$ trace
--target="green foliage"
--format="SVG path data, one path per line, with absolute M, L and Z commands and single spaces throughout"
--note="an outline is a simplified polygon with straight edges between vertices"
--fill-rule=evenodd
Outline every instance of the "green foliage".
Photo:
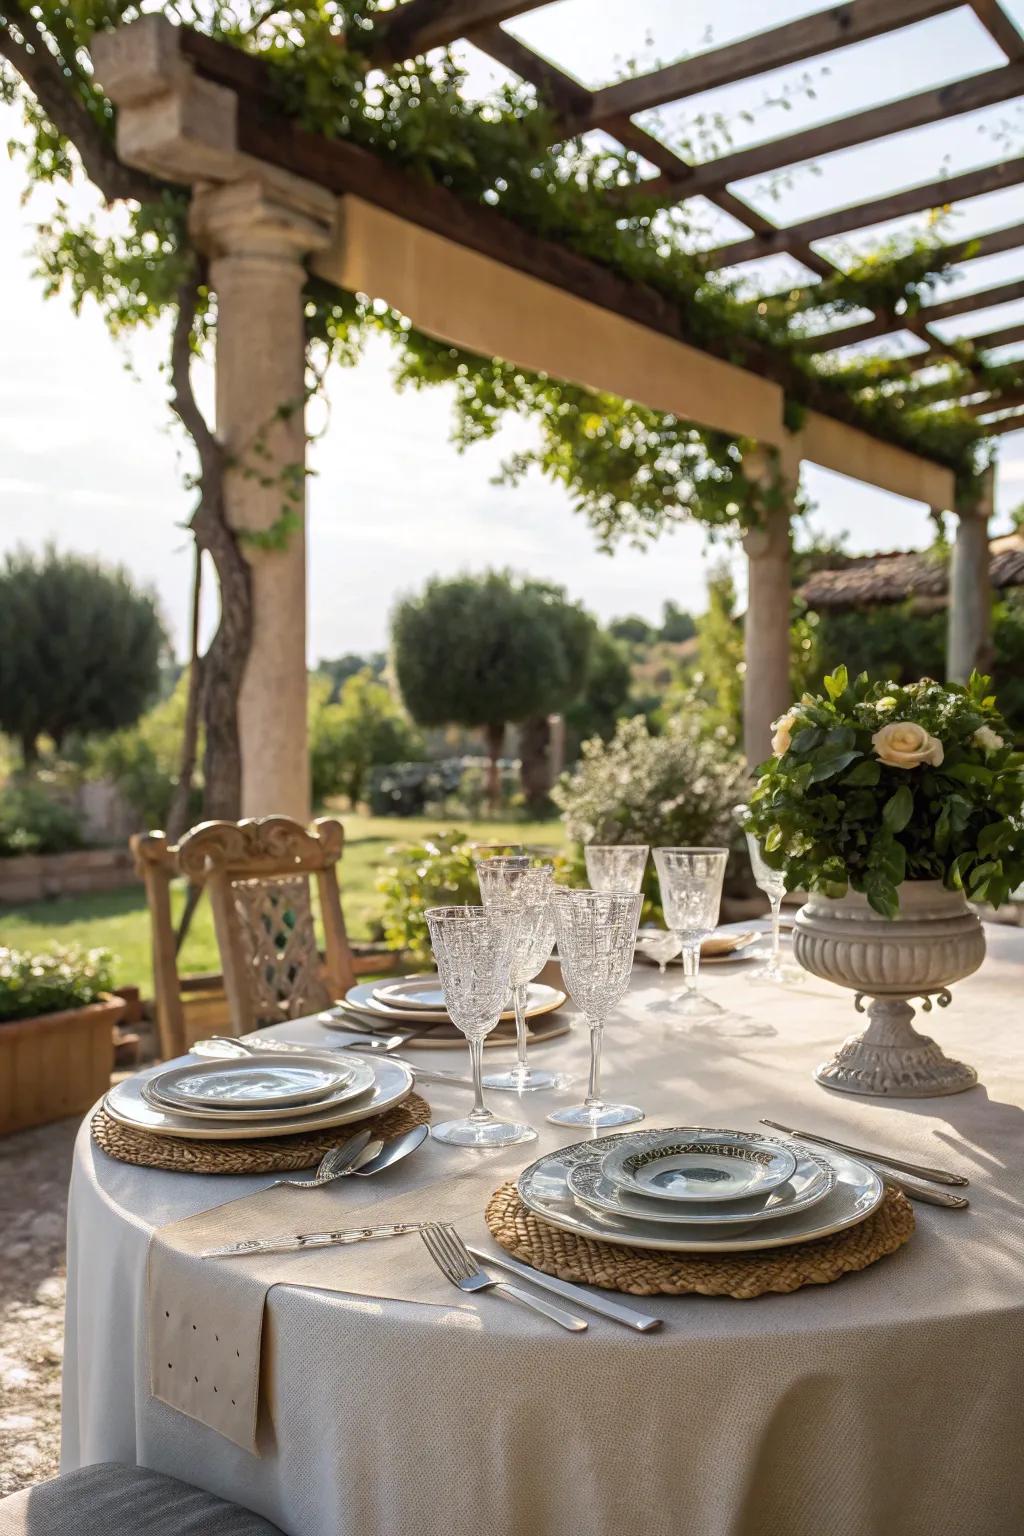
M 87 951 L 77 946 L 55 946 L 51 952 L 36 955 L 10 948 L 0 948 L 0 1022 L 28 1018 L 86 1006 L 98 1000 L 112 985 L 113 958 L 108 951 L 99 949 Z
M 743 360 L 751 343 L 774 349 L 789 392 L 787 417 L 804 397 L 819 398 L 823 381 L 853 403 L 865 426 L 952 465 L 966 481 L 980 464 L 983 430 L 967 412 L 951 408 L 931 413 L 906 361 L 860 359 L 848 364 L 798 348 L 807 310 L 837 316 L 867 303 L 913 314 L 943 276 L 950 257 L 940 248 L 938 223 L 924 238 L 901 239 L 849 260 L 848 270 L 777 303 L 745 300 L 723 274 L 706 272 L 694 238 L 695 204 L 678 205 L 668 214 L 636 193 L 646 169 L 638 157 L 590 134 L 560 143 L 549 109 L 529 86 L 513 83 L 478 101 L 467 88 L 463 69 L 448 52 L 406 61 L 389 73 L 369 69 L 360 48 L 370 39 L 377 0 L 318 0 L 262 9 L 178 0 L 163 8 L 173 18 L 258 55 L 271 67 L 277 101 L 310 133 L 347 139 L 469 203 L 497 209 L 506 219 L 659 294 L 688 340 L 719 356 Z M 306 313 L 312 360 L 353 362 L 369 330 L 386 330 L 399 347 L 399 379 L 415 386 L 449 382 L 456 389 L 456 440 L 464 445 L 493 435 L 508 414 L 526 417 L 538 428 L 538 444 L 508 461 L 505 476 L 514 483 L 534 467 L 563 487 L 606 548 L 623 536 L 641 541 L 690 516 L 727 531 L 758 521 L 765 496 L 742 475 L 742 444 L 663 413 L 460 351 L 419 334 L 400 315 L 310 280 Z M 155 184 L 112 237 L 76 220 L 64 198 L 39 233 L 39 266 L 50 291 L 68 290 L 75 306 L 96 298 L 114 332 L 149 324 L 169 309 L 190 259 L 184 194 Z M 105 144 L 112 140 L 114 115 L 84 62 L 94 32 L 137 14 L 121 0 L 42 0 L 17 22 L 33 50 L 58 60 L 63 88 Z M 67 184 L 75 162 L 68 143 L 29 95 L 20 94 L 26 121 L 19 145 L 30 183 Z M 705 159 L 724 148 L 729 125 L 702 114 L 690 158 Z M 286 539 L 294 521 L 295 485 L 290 486 L 270 540 Z M 198 349 L 207 341 L 211 317 L 204 293 L 193 338 Z M 950 366 L 948 400 L 965 387 L 966 366 Z M 986 368 L 969 342 L 961 344 L 965 362 Z M 4 94 L 16 94 L 8 72 Z
M 778 755 L 759 766 L 748 828 L 760 841 L 768 864 L 785 872 L 788 889 L 808 889 L 839 897 L 850 887 L 867 895 L 871 907 L 888 917 L 897 915 L 902 880 L 937 879 L 977 900 L 999 905 L 1024 878 L 1024 828 L 1020 819 L 1024 794 L 1024 755 L 1013 750 L 987 679 L 974 674 L 966 688 L 929 681 L 870 683 L 865 673 L 851 682 L 843 665 L 824 679 L 825 695 L 805 694 L 788 714 Z M 926 754 L 908 765 L 889 762 L 878 732 L 899 722 L 922 728 Z
M 86 773 L 89 778 L 106 779 L 115 784 L 127 802 L 137 814 L 141 825 L 147 828 L 161 828 L 165 826 L 179 775 L 187 702 L 188 676 L 183 673 L 170 697 L 155 705 L 131 727 L 89 744 L 86 756 Z M 201 814 L 201 788 L 197 785 L 193 790 L 191 809 L 193 820 Z M 200 741 L 199 757 L 201 761 L 203 747 Z
M 673 600 L 667 600 L 663 606 L 663 618 L 658 637 L 663 641 L 676 644 L 685 642 L 695 636 L 697 632 L 696 622 L 693 616 L 679 607 Z
M 539 582 L 515 579 L 508 573 L 490 573 L 484 576 L 431 580 L 420 597 L 402 600 L 392 619 L 394 665 L 401 694 L 413 718 L 423 726 L 454 724 L 492 729 L 564 708 L 583 687 L 594 624 L 581 608 L 567 602 L 562 589 Z
M 77 813 L 39 779 L 18 777 L 0 788 L 0 857 L 11 857 L 23 854 L 61 853 L 81 847 L 83 842 L 81 820 Z
M 608 626 L 608 634 L 614 639 L 628 644 L 645 645 L 651 644 L 658 635 L 654 626 L 640 616 L 630 615 L 612 621 Z
M 610 742 L 595 738 L 583 744 L 580 761 L 554 790 L 570 840 L 579 844 L 641 843 L 684 846 L 727 842 L 733 834 L 732 809 L 743 796 L 744 772 L 724 741 L 713 733 L 702 732 L 696 711 L 669 719 L 662 734 L 653 735 L 645 718 L 638 716 L 620 720 Z
M 342 686 L 336 703 L 330 703 L 331 679 L 315 674 L 309 689 L 309 741 L 313 799 L 319 803 L 330 795 L 345 794 L 353 806 L 363 799 L 370 771 L 373 766 L 404 762 L 422 753 L 424 745 L 386 685 L 376 680 L 371 670 L 366 668 L 349 677 Z
M 710 572 L 708 582 L 708 608 L 695 620 L 699 643 L 698 672 L 694 680 L 708 706 L 710 716 L 714 723 L 736 737 L 740 734 L 742 717 L 744 661 L 744 644 L 742 620 L 736 613 L 735 584 L 728 566 L 720 565 Z
M 365 656 L 354 653 L 346 653 L 339 657 L 331 659 L 321 659 L 316 666 L 316 672 L 329 678 L 331 685 L 331 691 L 327 702 L 332 704 L 337 702 L 340 691 L 345 682 L 357 673 L 369 669 L 375 679 L 379 679 L 383 676 L 386 666 L 386 655 L 382 652 L 369 654 Z
M 583 693 L 564 710 L 566 729 L 575 744 L 596 735 L 606 740 L 613 734 L 617 720 L 627 712 L 632 676 L 628 657 L 621 642 L 608 631 L 597 630 L 594 635 L 588 659 Z
M 27 764 L 34 760 L 39 736 L 46 735 L 59 747 L 69 733 L 109 732 L 134 721 L 157 691 L 161 656 L 167 644 L 153 596 L 135 589 L 126 573 L 73 555 L 59 555 L 51 546 L 39 559 L 23 551 L 8 555 L 0 569 L 0 726 L 19 740 Z

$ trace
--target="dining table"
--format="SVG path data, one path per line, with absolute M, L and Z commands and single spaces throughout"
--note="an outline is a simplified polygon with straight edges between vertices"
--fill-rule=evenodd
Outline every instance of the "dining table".
M 677 965 L 664 977 L 638 957 L 628 992 L 607 1022 L 603 1068 L 606 1093 L 644 1108 L 647 1125 L 757 1128 L 762 1117 L 967 1176 L 968 1210 L 915 1205 L 916 1229 L 900 1250 L 839 1281 L 745 1300 L 702 1295 L 614 1297 L 663 1319 L 660 1329 L 642 1334 L 587 1312 L 588 1330 L 572 1334 L 495 1294 L 464 1295 L 441 1277 L 421 1286 L 422 1243 L 416 1235 L 336 1249 L 331 1286 L 303 1283 L 309 1255 L 296 1252 L 265 1299 L 256 1444 L 249 1449 L 151 1395 L 147 1359 L 147 1252 L 159 1228 L 263 1188 L 273 1176 L 214 1176 L 130 1166 L 98 1150 L 84 1121 L 75 1150 L 70 1196 L 62 1457 L 65 1470 L 110 1459 L 169 1473 L 254 1510 L 293 1536 L 1021 1536 L 1024 1513 L 1024 930 L 989 923 L 983 968 L 954 988 L 952 1006 L 915 1022 L 979 1071 L 978 1087 L 934 1099 L 869 1098 L 826 1090 L 812 1071 L 859 1024 L 851 993 L 809 976 L 798 987 L 755 982 L 743 961 L 703 971 L 701 989 L 736 1015 L 774 1026 L 770 1035 L 674 1029 L 672 1009 L 657 1009 L 682 983 Z M 490 1106 L 536 1127 L 536 1142 L 483 1152 L 431 1142 L 378 1178 L 340 1180 L 331 1195 L 338 1228 L 416 1218 L 452 1222 L 468 1243 L 498 1252 L 483 1220 L 490 1194 L 542 1153 L 582 1138 L 545 1118 L 555 1106 L 579 1098 L 589 1055 L 588 1032 L 569 1004 L 572 1032 L 532 1049 L 535 1062 L 577 1076 L 570 1090 L 489 1094 Z M 270 1037 L 336 1046 L 347 1037 L 309 1018 L 273 1026 Z M 465 1087 L 419 1083 L 436 1122 L 470 1107 Z M 424 1068 L 466 1071 L 464 1051 L 408 1047 L 406 1056 Z M 505 1048 L 486 1052 L 486 1066 L 512 1059 Z M 302 1194 L 294 1195 L 295 1230 L 302 1230 Z

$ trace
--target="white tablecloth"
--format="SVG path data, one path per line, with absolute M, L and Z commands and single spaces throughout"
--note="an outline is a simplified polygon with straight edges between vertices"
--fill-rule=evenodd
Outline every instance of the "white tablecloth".
M 71 1187 L 63 1458 L 66 1469 L 110 1458 L 171 1473 L 261 1512 L 292 1536 L 781 1536 L 1018 1536 L 1024 1526 L 1024 1222 L 1024 1045 L 1021 1028 L 1024 933 L 991 926 L 984 970 L 955 989 L 953 1007 L 930 1020 L 943 1047 L 978 1067 L 983 1087 L 946 1099 L 883 1102 L 827 1093 L 811 1080 L 811 1070 L 857 1023 L 849 996 L 812 979 L 800 991 L 751 986 L 741 973 L 707 972 L 708 993 L 777 1024 L 775 1038 L 670 1038 L 645 1009 L 660 983 L 638 963 L 632 989 L 606 1032 L 605 1090 L 645 1106 L 651 1124 L 755 1125 L 761 1115 L 967 1173 L 972 1206 L 966 1214 L 916 1206 L 918 1231 L 900 1252 L 835 1285 L 745 1302 L 694 1297 L 642 1303 L 666 1318 L 663 1331 L 642 1337 L 593 1316 L 588 1334 L 572 1336 L 496 1297 L 432 1296 L 429 1303 L 385 1300 L 389 1244 L 373 1245 L 383 1270 L 378 1295 L 277 1285 L 267 1300 L 258 1457 L 149 1397 L 146 1379 L 145 1261 L 151 1229 L 260 1187 L 266 1179 L 201 1177 L 133 1168 L 107 1159 L 81 1130 Z M 339 1225 L 358 1208 L 360 1223 L 396 1195 L 422 1188 L 424 1213 L 439 1218 L 474 1185 L 480 1212 L 492 1190 L 545 1148 L 579 1138 L 543 1120 L 554 1098 L 538 1092 L 519 1103 L 541 1132 L 540 1143 L 483 1154 L 431 1144 L 387 1177 L 339 1186 Z M 585 1071 L 587 1039 L 583 1030 L 536 1051 L 536 1062 Z M 464 1091 L 425 1087 L 436 1120 L 469 1107 Z M 423 1052 L 424 1065 L 462 1066 L 459 1053 Z M 312 1039 L 319 1027 L 305 1022 L 280 1032 Z M 494 1107 L 511 1111 L 518 1101 L 494 1094 Z M 338 1287 L 344 1286 L 346 1251 L 338 1250 Z

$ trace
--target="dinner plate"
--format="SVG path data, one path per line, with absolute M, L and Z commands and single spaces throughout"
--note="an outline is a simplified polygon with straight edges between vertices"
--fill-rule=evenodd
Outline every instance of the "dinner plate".
M 835 1182 L 835 1175 L 826 1158 L 814 1152 L 800 1149 L 797 1159 L 797 1167 L 790 1179 L 773 1190 L 744 1200 L 720 1203 L 672 1205 L 667 1202 L 655 1202 L 617 1186 L 605 1177 L 600 1165 L 600 1154 L 574 1164 L 567 1174 L 567 1184 L 576 1198 L 588 1206 L 623 1217 L 674 1226 L 709 1226 L 746 1225 L 790 1216 L 817 1203 L 829 1194 Z
M 290 1055 L 282 1060 L 269 1055 L 259 1058 L 210 1060 L 161 1071 L 153 1081 L 152 1089 L 165 1103 L 181 1109 L 212 1108 L 224 1112 L 305 1105 L 331 1096 L 351 1080 L 353 1068 L 342 1061 L 334 1062 L 322 1057 Z
M 182 1113 L 158 1108 L 146 1101 L 142 1087 L 160 1068 L 125 1079 L 110 1089 L 103 1102 L 108 1113 L 118 1122 L 159 1135 L 191 1139 L 236 1140 L 314 1132 L 362 1120 L 375 1115 L 406 1098 L 412 1089 L 414 1079 L 410 1069 L 386 1057 L 373 1060 L 374 1080 L 372 1090 L 359 1097 L 318 1112 L 299 1106 L 293 1119 L 210 1121 L 199 1120 Z
M 451 1022 L 447 1010 L 421 1007 L 413 1010 L 384 1003 L 375 995 L 381 983 L 369 982 L 354 986 L 346 993 L 344 1002 L 347 1007 L 371 1016 L 396 1022 L 409 1023 L 414 1019 L 419 1022 Z M 566 992 L 542 983 L 532 982 L 528 985 L 526 1014 L 528 1018 L 554 1011 L 567 1001 Z M 514 1012 L 510 1008 L 500 1016 L 505 1020 L 514 1020 Z
M 645 1198 L 676 1203 L 729 1201 L 767 1193 L 790 1179 L 797 1166 L 797 1156 L 789 1144 L 757 1133 L 699 1127 L 678 1127 L 634 1132 L 605 1155 L 601 1168 L 608 1181 Z
M 707 1229 L 700 1226 L 668 1228 L 656 1222 L 622 1217 L 580 1205 L 567 1185 L 568 1171 L 580 1160 L 594 1159 L 595 1149 L 606 1148 L 621 1138 L 615 1136 L 579 1142 L 538 1159 L 521 1173 L 517 1186 L 522 1203 L 537 1216 L 555 1226 L 592 1240 L 630 1247 L 675 1252 L 738 1252 L 776 1248 L 813 1241 L 861 1222 L 875 1210 L 883 1198 L 883 1183 L 877 1174 L 856 1159 L 830 1150 L 829 1159 L 835 1174 L 835 1184 L 826 1198 L 806 1209 L 765 1226 Z
M 366 1093 L 373 1087 L 374 1071 L 369 1058 L 355 1054 L 347 1055 L 337 1052 L 338 1060 L 349 1065 L 345 1078 L 334 1092 L 307 1105 L 264 1106 L 259 1108 L 216 1107 L 201 1105 L 182 1106 L 163 1097 L 160 1076 L 146 1080 L 141 1089 L 147 1102 L 155 1108 L 205 1120 L 218 1120 L 225 1124 L 249 1120 L 265 1120 L 294 1117 L 300 1112 L 320 1113 Z
M 387 1006 L 415 1010 L 425 1009 L 443 1013 L 447 1013 L 443 987 L 436 975 L 414 975 L 376 986 L 373 993 L 375 1000 Z
M 365 1036 L 369 1027 L 378 1035 L 383 1027 L 379 1017 L 341 1005 L 317 1016 L 317 1022 L 327 1029 Z M 445 1022 L 428 1033 L 402 1044 L 401 1050 L 465 1049 L 466 1037 L 449 1022 Z M 570 1033 L 571 1024 L 568 1016 L 552 1014 L 532 1016 L 528 1022 L 528 1038 L 530 1045 L 539 1044 Z M 483 1038 L 484 1049 L 513 1048 L 516 1040 L 514 1027 L 500 1026 Z M 385 1028 L 410 1028 L 423 1022 L 422 1016 L 407 1015 L 388 1024 Z

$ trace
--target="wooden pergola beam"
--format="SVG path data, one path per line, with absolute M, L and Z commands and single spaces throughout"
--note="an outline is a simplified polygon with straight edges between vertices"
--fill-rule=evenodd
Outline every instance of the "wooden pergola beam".
M 960 343 L 969 342 L 978 350 L 989 350 L 1019 342 L 1024 341 L 1024 322 L 980 335 L 961 337 Z
M 996 0 L 967 0 L 971 8 L 994 41 L 1011 60 L 1024 58 L 1024 37 L 1010 16 Z
M 961 407 L 974 417 L 984 417 L 998 411 L 1013 409 L 1024 407 L 1024 389 L 1009 391 L 1004 395 L 995 395 L 979 402 L 972 401 Z
M 915 320 L 922 326 L 946 319 L 992 307 L 1024 298 L 1024 278 L 922 307 L 914 317 L 891 314 L 881 314 L 868 321 L 839 328 L 801 339 L 796 345 L 804 352 L 818 354 L 905 329 Z
M 853 114 L 702 163 L 680 177 L 658 176 L 635 190 L 637 196 L 679 200 L 786 167 L 954 117 L 1013 98 L 1024 91 L 1024 64 L 1012 63 L 964 80 L 956 81 Z
M 1024 224 L 1016 224 L 987 234 L 951 244 L 936 246 L 935 256 L 943 259 L 947 266 L 1024 247 Z M 791 288 L 764 297 L 760 302 L 788 304 L 792 313 L 810 310 L 829 300 L 818 293 L 818 285 L 811 284 L 800 288 Z
M 550 0 L 406 0 L 391 11 L 379 13 L 375 18 L 371 54 L 376 63 L 394 62 L 446 45 L 478 28 L 492 26 L 546 4 Z
M 880 198 L 841 208 L 765 235 L 757 235 L 718 248 L 706 254 L 704 260 L 709 270 L 737 265 L 782 252 L 791 252 L 795 244 L 827 239 L 1015 186 L 1024 182 L 1024 156 L 952 177 L 929 182 Z
M 720 87 L 898 29 L 957 7 L 963 0 L 852 0 L 844 4 L 677 62 L 647 74 L 628 79 L 594 92 L 585 126 L 604 126 L 610 116 L 629 115 Z
M 984 424 L 987 435 L 1002 435 L 1024 429 L 1024 412 L 1020 414 L 990 422 Z

